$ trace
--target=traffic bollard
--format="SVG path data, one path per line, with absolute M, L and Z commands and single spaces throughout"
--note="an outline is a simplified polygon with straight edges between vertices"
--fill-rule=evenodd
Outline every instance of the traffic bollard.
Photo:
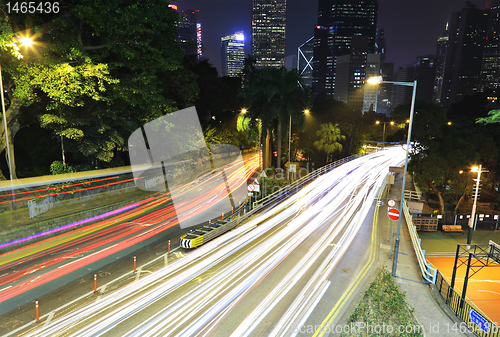
M 38 324 L 39 320 L 39 307 L 38 300 L 35 300 L 36 314 L 36 321 Z
M 170 239 L 168 242 L 168 254 L 170 254 Z
M 231 215 L 233 215 L 233 206 L 231 210 Z
M 222 213 L 222 220 L 224 220 L 224 213 Z
M 136 256 L 134 256 L 134 274 L 136 271 Z
M 97 293 L 97 275 L 95 272 L 94 277 L 94 293 Z

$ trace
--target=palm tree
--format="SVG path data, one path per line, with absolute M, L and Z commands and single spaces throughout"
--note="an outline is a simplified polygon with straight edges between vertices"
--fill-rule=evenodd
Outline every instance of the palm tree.
M 291 116 L 296 116 L 300 115 L 306 104 L 308 97 L 308 93 L 304 88 L 303 81 L 297 70 L 288 71 L 284 68 L 263 68 L 257 69 L 246 84 L 243 91 L 243 95 L 249 104 L 249 108 L 250 118 L 255 117 L 260 119 L 262 124 L 262 142 L 264 145 L 263 153 L 264 161 L 264 167 L 269 167 L 270 165 L 268 157 L 269 153 L 268 144 L 269 134 L 274 131 L 276 136 L 278 158 L 277 167 L 281 168 L 281 159 L 283 132 L 283 124 L 287 122 Z
M 316 133 L 320 140 L 314 142 L 313 145 L 318 151 L 326 152 L 326 163 L 329 163 L 330 154 L 337 152 L 341 152 L 343 147 L 339 141 L 345 140 L 345 136 L 341 134 L 341 131 L 337 123 L 334 125 L 331 123 L 324 123 L 326 124 L 321 124 L 319 129 Z

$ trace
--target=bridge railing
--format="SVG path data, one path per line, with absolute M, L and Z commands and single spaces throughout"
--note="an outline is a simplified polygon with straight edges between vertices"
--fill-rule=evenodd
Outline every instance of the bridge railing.
M 431 264 L 427 260 L 425 256 L 425 251 L 421 247 L 421 240 L 418 236 L 416 228 L 413 224 L 411 215 L 406 200 L 403 200 L 403 211 L 408 228 L 413 246 L 415 251 L 421 272 L 424 279 L 428 282 L 434 284 L 436 283 L 436 277 L 437 269 L 433 268 Z
M 336 161 L 326 165 L 311 172 L 290 184 L 268 195 L 263 198 L 256 201 L 252 204 L 253 208 L 263 205 L 265 205 L 274 200 L 284 195 L 288 195 L 296 192 L 300 188 L 307 184 L 321 175 L 326 173 L 339 166 L 354 159 L 364 156 L 364 154 L 356 154 Z

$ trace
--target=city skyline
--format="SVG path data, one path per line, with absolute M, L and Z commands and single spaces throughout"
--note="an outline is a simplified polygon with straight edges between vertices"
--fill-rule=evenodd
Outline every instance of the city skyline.
M 377 28 L 384 29 L 387 43 L 386 62 L 393 62 L 396 68 L 415 64 L 418 56 L 430 54 L 435 54 L 437 40 L 449 21 L 453 12 L 459 11 L 466 6 L 465 1 L 447 0 L 379 0 L 378 21 Z M 214 0 L 209 3 L 199 0 L 181 0 L 174 3 L 178 6 L 180 11 L 190 9 L 199 10 L 199 19 L 203 27 L 203 55 L 221 73 L 220 38 L 236 31 L 244 31 L 246 41 L 251 41 L 251 0 Z M 318 5 L 318 0 L 287 0 L 286 50 L 285 56 L 297 54 L 297 48 L 314 35 L 314 27 L 317 23 Z M 486 0 L 470 0 L 479 8 L 484 8 Z M 250 54 L 250 46 L 248 43 L 245 47 L 245 55 Z

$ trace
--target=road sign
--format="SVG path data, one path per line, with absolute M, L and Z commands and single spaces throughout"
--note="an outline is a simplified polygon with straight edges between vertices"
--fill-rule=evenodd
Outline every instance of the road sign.
M 254 193 L 250 192 L 249 191 L 248 196 L 252 197 L 254 195 L 252 194 Z
M 255 190 L 255 186 L 252 184 L 248 185 L 247 188 L 248 192 L 253 192 Z
M 262 171 L 259 176 L 265 178 L 267 178 L 267 176 L 265 172 L 266 171 Z
M 253 185 L 254 187 L 254 191 L 256 192 L 260 192 L 260 185 Z
M 293 173 L 297 172 L 296 171 L 296 164 L 290 164 L 289 167 L 289 171 Z
M 396 203 L 395 200 L 390 199 L 389 201 L 388 199 L 388 206 L 392 207 L 395 206 Z
M 259 185 L 260 184 L 258 179 L 256 177 L 253 183 L 253 185 Z
M 400 212 L 396 209 L 394 208 L 390 208 L 388 211 L 388 215 L 391 220 L 398 220 L 400 216 Z

